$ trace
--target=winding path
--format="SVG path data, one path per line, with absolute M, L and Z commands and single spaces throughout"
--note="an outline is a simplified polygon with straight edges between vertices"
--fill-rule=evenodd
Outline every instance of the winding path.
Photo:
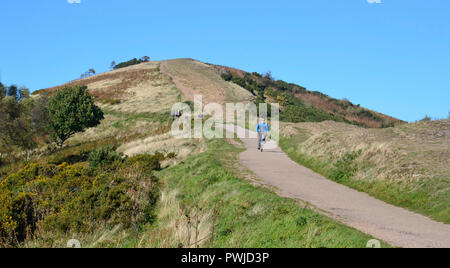
M 450 248 L 450 225 L 434 221 L 426 217 L 386 203 L 372 197 L 365 193 L 359 192 L 343 185 L 336 183 L 321 176 L 291 160 L 276 144 L 268 144 L 273 149 L 268 149 L 261 153 L 256 148 L 257 140 L 248 138 L 241 138 L 247 150 L 239 155 L 240 161 L 258 176 L 262 183 L 275 187 L 279 190 L 281 195 L 305 201 L 326 212 L 332 217 L 343 223 L 384 241 L 394 246 L 414 248 L 419 247 L 427 247 Z M 240 137 L 250 137 L 243 134 L 249 132 L 239 126 L 234 130 L 231 124 L 224 127 L 229 131 L 237 132 Z

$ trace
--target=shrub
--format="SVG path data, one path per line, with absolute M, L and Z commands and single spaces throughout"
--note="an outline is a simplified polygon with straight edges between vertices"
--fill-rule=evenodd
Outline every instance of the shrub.
M 231 81 L 231 80 L 233 77 L 230 72 L 223 72 L 221 75 L 222 79 L 224 79 L 226 81 Z
M 262 75 L 261 74 L 257 72 L 253 72 L 252 75 L 257 76 L 257 77 L 262 78 Z
M 168 159 L 172 159 L 176 157 L 176 153 L 172 152 L 170 153 L 165 157 Z
M 427 115 L 422 119 L 421 118 L 420 122 L 431 122 L 432 120 L 433 119 L 429 116 Z
M 387 128 L 394 127 L 395 125 L 395 123 L 394 122 L 390 120 L 384 119 L 382 124 L 381 127 L 382 128 Z
M 122 153 L 118 153 L 116 152 L 116 148 L 110 145 L 108 145 L 100 148 L 89 153 L 88 157 L 89 167 L 92 168 L 102 168 L 106 166 L 110 166 L 112 164 L 117 161 L 121 161 L 124 157 Z
M 160 170 L 161 168 L 158 156 L 150 155 L 141 155 L 132 157 L 126 159 L 125 164 L 129 166 L 141 167 L 143 172 L 147 173 L 147 174 L 153 171 L 154 170 Z
M 119 226 L 125 229 L 133 227 L 134 229 L 153 220 L 154 216 L 154 207 L 159 194 L 159 181 L 150 173 L 154 169 L 160 169 L 159 163 L 155 156 L 145 155 L 130 158 L 121 162 L 114 171 L 99 171 L 94 172 L 81 163 L 71 165 L 64 163 L 60 165 L 32 163 L 17 172 L 12 174 L 0 183 L 0 246 L 14 246 L 30 237 L 39 237 L 40 233 L 34 231 L 38 229 L 44 232 L 54 233 L 59 232 L 67 234 L 76 232 L 91 233 L 101 228 Z
M 246 83 L 246 81 L 242 78 L 238 76 L 233 76 L 235 77 L 232 77 L 231 81 L 236 84 L 244 88 L 247 88 Z

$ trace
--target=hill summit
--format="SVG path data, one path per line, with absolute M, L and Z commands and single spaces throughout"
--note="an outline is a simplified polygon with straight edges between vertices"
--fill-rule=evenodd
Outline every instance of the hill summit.
M 183 100 L 192 101 L 195 95 L 202 95 L 205 103 L 215 102 L 223 104 L 227 102 L 234 102 L 279 103 L 281 111 L 280 116 L 282 121 L 298 123 L 299 122 L 320 122 L 328 120 L 347 123 L 370 128 L 390 127 L 402 122 L 401 120 L 364 108 L 345 99 L 341 100 L 335 99 L 317 91 L 310 91 L 299 85 L 274 79 L 270 73 L 262 74 L 254 72 L 252 73 L 237 69 L 223 66 L 204 63 L 191 59 L 177 59 L 172 60 L 145 62 L 138 62 L 134 65 L 78 80 L 56 87 L 36 91 L 34 94 L 49 93 L 66 86 L 81 85 L 87 86 L 98 102 L 114 110 L 133 112 L 143 112 L 168 111 L 172 104 Z

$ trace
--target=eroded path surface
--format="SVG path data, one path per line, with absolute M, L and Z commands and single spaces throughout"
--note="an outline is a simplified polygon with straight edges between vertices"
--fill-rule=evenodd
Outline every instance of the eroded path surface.
M 403 247 L 450 247 L 450 225 L 434 221 L 426 217 L 386 203 L 370 196 L 329 180 L 321 176 L 291 160 L 278 146 L 273 146 L 262 153 L 256 149 L 257 140 L 244 137 L 242 140 L 247 150 L 239 155 L 240 161 L 260 178 L 262 183 L 276 187 L 282 196 L 303 200 L 322 210 L 343 223 L 385 241 L 394 246 Z M 225 125 L 228 131 L 237 131 L 242 138 L 245 129 L 238 127 L 234 130 L 232 125 Z

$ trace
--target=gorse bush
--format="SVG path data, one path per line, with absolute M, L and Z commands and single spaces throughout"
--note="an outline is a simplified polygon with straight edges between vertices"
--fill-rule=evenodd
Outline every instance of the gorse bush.
M 159 161 L 155 155 L 147 155 L 132 157 L 124 159 L 113 153 L 110 148 L 104 148 L 90 154 L 95 161 L 103 160 L 103 167 L 110 164 L 107 169 L 95 170 L 88 168 L 83 162 L 72 165 L 65 163 L 58 165 L 45 163 L 41 164 L 33 163 L 28 165 L 19 171 L 10 175 L 0 183 L 0 246 L 7 247 L 15 246 L 27 239 L 39 238 L 41 232 L 61 233 L 66 234 L 95 232 L 98 228 L 119 226 L 124 229 L 131 228 L 138 228 L 154 220 L 154 214 L 153 209 L 159 195 L 159 184 L 157 178 L 152 175 L 153 171 L 160 169 Z

